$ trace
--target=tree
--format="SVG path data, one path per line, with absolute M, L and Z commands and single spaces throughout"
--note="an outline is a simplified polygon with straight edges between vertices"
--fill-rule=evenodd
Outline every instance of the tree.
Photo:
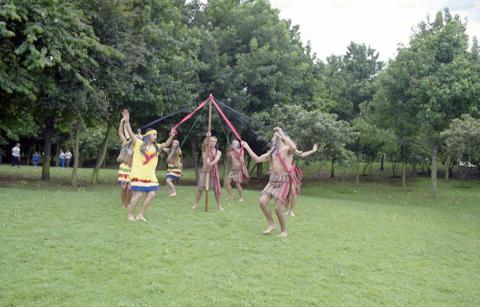
M 448 128 L 439 134 L 444 142 L 444 144 L 448 153 L 457 164 L 459 164 L 462 172 L 462 186 L 465 175 L 465 168 L 469 165 L 475 165 L 480 168 L 480 120 L 474 118 L 467 114 L 463 114 L 460 118 L 453 119 Z
M 383 62 L 378 60 L 379 55 L 376 50 L 364 44 L 359 44 L 352 41 L 347 48 L 346 54 L 342 56 L 337 56 L 333 55 L 328 57 L 326 66 L 324 68 L 324 73 L 326 76 L 326 86 L 328 90 L 330 99 L 335 102 L 331 112 L 338 114 L 340 119 L 351 121 L 360 114 L 360 105 L 372 100 L 376 90 L 374 80 L 383 67 Z
M 3 85 L 1 94 L 8 101 L 20 104 L 19 108 L 26 114 L 31 114 L 37 123 L 42 127 L 44 136 L 44 158 L 42 172 L 42 180 L 48 180 L 51 155 L 51 139 L 56 123 L 63 116 L 67 117 L 76 102 L 71 100 L 70 88 L 80 88 L 88 90 L 92 90 L 90 82 L 92 69 L 96 64 L 91 55 L 93 51 L 105 53 L 109 52 L 97 39 L 82 12 L 70 2 L 55 0 L 34 0 L 30 1 L 12 0 L 7 0 L 1 8 L 0 15 L 0 26 L 4 34 L 2 42 L 2 62 L 0 62 L 0 77 Z
M 376 108 L 383 109 L 381 113 L 391 118 L 392 127 L 397 132 L 407 132 L 399 138 L 403 143 L 414 136 L 417 132 L 426 138 L 422 141 L 431 147 L 431 164 L 432 197 L 437 198 L 437 155 L 440 142 L 439 133 L 446 128 L 451 120 L 465 113 L 471 113 L 478 109 L 480 93 L 478 89 L 479 75 L 478 66 L 472 65 L 472 61 L 468 51 L 468 38 L 465 32 L 465 23 L 461 21 L 459 16 L 452 17 L 447 8 L 443 13 L 439 12 L 434 22 L 423 22 L 419 24 L 410 41 L 410 46 L 401 48 L 396 58 L 390 63 L 385 73 L 381 75 Z M 416 120 L 420 125 L 420 129 L 415 129 L 416 125 L 412 120 Z

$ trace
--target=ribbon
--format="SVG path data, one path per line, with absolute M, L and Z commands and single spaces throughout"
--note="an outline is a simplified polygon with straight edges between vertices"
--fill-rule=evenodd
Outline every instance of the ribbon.
M 177 130 L 177 128 L 185 122 L 189 120 L 196 112 L 203 108 L 206 104 L 211 98 L 212 97 L 208 97 L 208 98 L 199 104 L 192 112 L 188 114 L 178 123 L 171 129 L 176 130 Z
M 223 119 L 227 124 L 231 130 L 235 135 L 239 141 L 243 141 L 242 140 L 240 135 L 233 125 L 226 116 L 222 110 L 219 106 L 217 102 L 213 96 L 212 97 L 212 102 L 216 109 Z

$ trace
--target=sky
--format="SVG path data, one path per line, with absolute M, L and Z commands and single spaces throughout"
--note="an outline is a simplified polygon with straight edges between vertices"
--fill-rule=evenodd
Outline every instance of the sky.
M 471 38 L 475 35 L 480 40 L 480 0 L 270 0 L 272 7 L 280 9 L 280 17 L 291 20 L 293 25 L 299 25 L 302 39 L 306 44 L 309 40 L 313 52 L 317 53 L 317 58 L 324 60 L 331 54 L 340 55 L 345 54 L 346 48 L 352 40 L 357 43 L 364 43 L 379 51 L 380 59 L 384 61 L 394 57 L 399 43 L 407 45 L 413 28 L 428 16 L 433 20 L 437 11 L 448 7 L 453 15 L 457 14 L 468 20 L 467 33 Z

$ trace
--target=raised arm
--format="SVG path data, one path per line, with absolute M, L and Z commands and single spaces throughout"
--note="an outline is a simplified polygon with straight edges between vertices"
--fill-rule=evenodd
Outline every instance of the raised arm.
M 131 126 L 129 122 L 129 114 L 128 110 L 124 109 L 122 113 L 124 124 L 128 134 L 129 135 L 131 140 L 132 140 L 132 144 L 135 144 L 138 139 L 133 132 L 131 128 Z
M 124 134 L 124 119 L 122 118 L 120 122 L 118 133 L 121 141 L 123 145 L 127 140 Z
M 296 149 L 295 154 L 301 157 L 302 158 L 306 157 L 314 153 L 318 150 L 318 145 L 316 144 L 314 144 L 313 148 L 309 151 L 304 152 L 297 150 Z
M 297 149 L 297 147 L 295 143 L 288 137 L 284 134 L 283 130 L 277 127 L 274 131 L 275 131 L 275 136 L 279 137 L 285 144 L 290 147 L 290 151 L 294 153 Z
M 172 142 L 177 133 L 175 132 L 177 131 L 172 128 L 172 130 L 170 132 L 169 137 L 166 141 L 166 142 L 159 144 L 159 148 L 162 149 L 168 147 Z
M 244 141 L 242 141 L 241 144 L 246 150 L 247 152 L 256 163 L 263 163 L 267 161 L 271 153 L 270 151 L 260 156 L 257 156 L 252 150 L 248 144 Z

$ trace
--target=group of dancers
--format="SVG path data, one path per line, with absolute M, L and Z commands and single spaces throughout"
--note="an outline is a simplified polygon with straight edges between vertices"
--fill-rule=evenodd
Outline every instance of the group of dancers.
M 118 179 L 121 189 L 121 204 L 128 209 L 128 221 L 147 221 L 144 215 L 159 189 L 159 184 L 155 173 L 159 155 L 164 151 L 167 155 L 167 169 L 166 180 L 169 197 L 176 197 L 176 191 L 173 181 L 181 179 L 182 167 L 182 154 L 179 142 L 175 138 L 177 132 L 173 127 L 168 138 L 164 143 L 157 142 L 157 131 L 153 129 L 148 129 L 142 134 L 135 134 L 130 125 L 130 118 L 128 110 L 123 110 L 118 133 L 122 143 L 122 149 L 118 159 L 120 163 L 118 175 Z M 271 143 L 271 148 L 265 153 L 259 156 L 252 150 L 247 142 L 235 140 L 230 145 L 230 150 L 227 156 L 232 161 L 232 166 L 225 183 L 227 189 L 229 202 L 233 197 L 233 184 L 237 189 L 240 197 L 239 201 L 244 202 L 242 185 L 249 177 L 244 158 L 244 149 L 256 163 L 262 163 L 269 162 L 270 180 L 261 193 L 260 201 L 260 207 L 267 220 L 268 226 L 262 234 L 272 234 L 276 228 L 271 211 L 268 205 L 273 198 L 275 205 L 275 212 L 279 222 L 281 237 L 286 237 L 287 233 L 284 215 L 295 216 L 294 211 L 297 198 L 300 194 L 302 171 L 295 165 L 294 156 L 306 157 L 317 151 L 318 146 L 314 145 L 312 150 L 305 152 L 298 150 L 296 144 L 285 134 L 281 128 L 277 127 L 272 130 L 274 134 Z M 217 137 L 208 133 L 202 145 L 202 167 L 200 171 L 194 203 L 192 209 L 197 209 L 203 192 L 208 188 L 213 190 L 218 210 L 224 210 L 221 204 L 221 189 L 218 165 L 223 153 L 216 147 Z M 135 209 L 140 199 L 145 193 L 145 198 L 141 207 L 135 216 Z M 282 208 L 287 208 L 285 213 Z

